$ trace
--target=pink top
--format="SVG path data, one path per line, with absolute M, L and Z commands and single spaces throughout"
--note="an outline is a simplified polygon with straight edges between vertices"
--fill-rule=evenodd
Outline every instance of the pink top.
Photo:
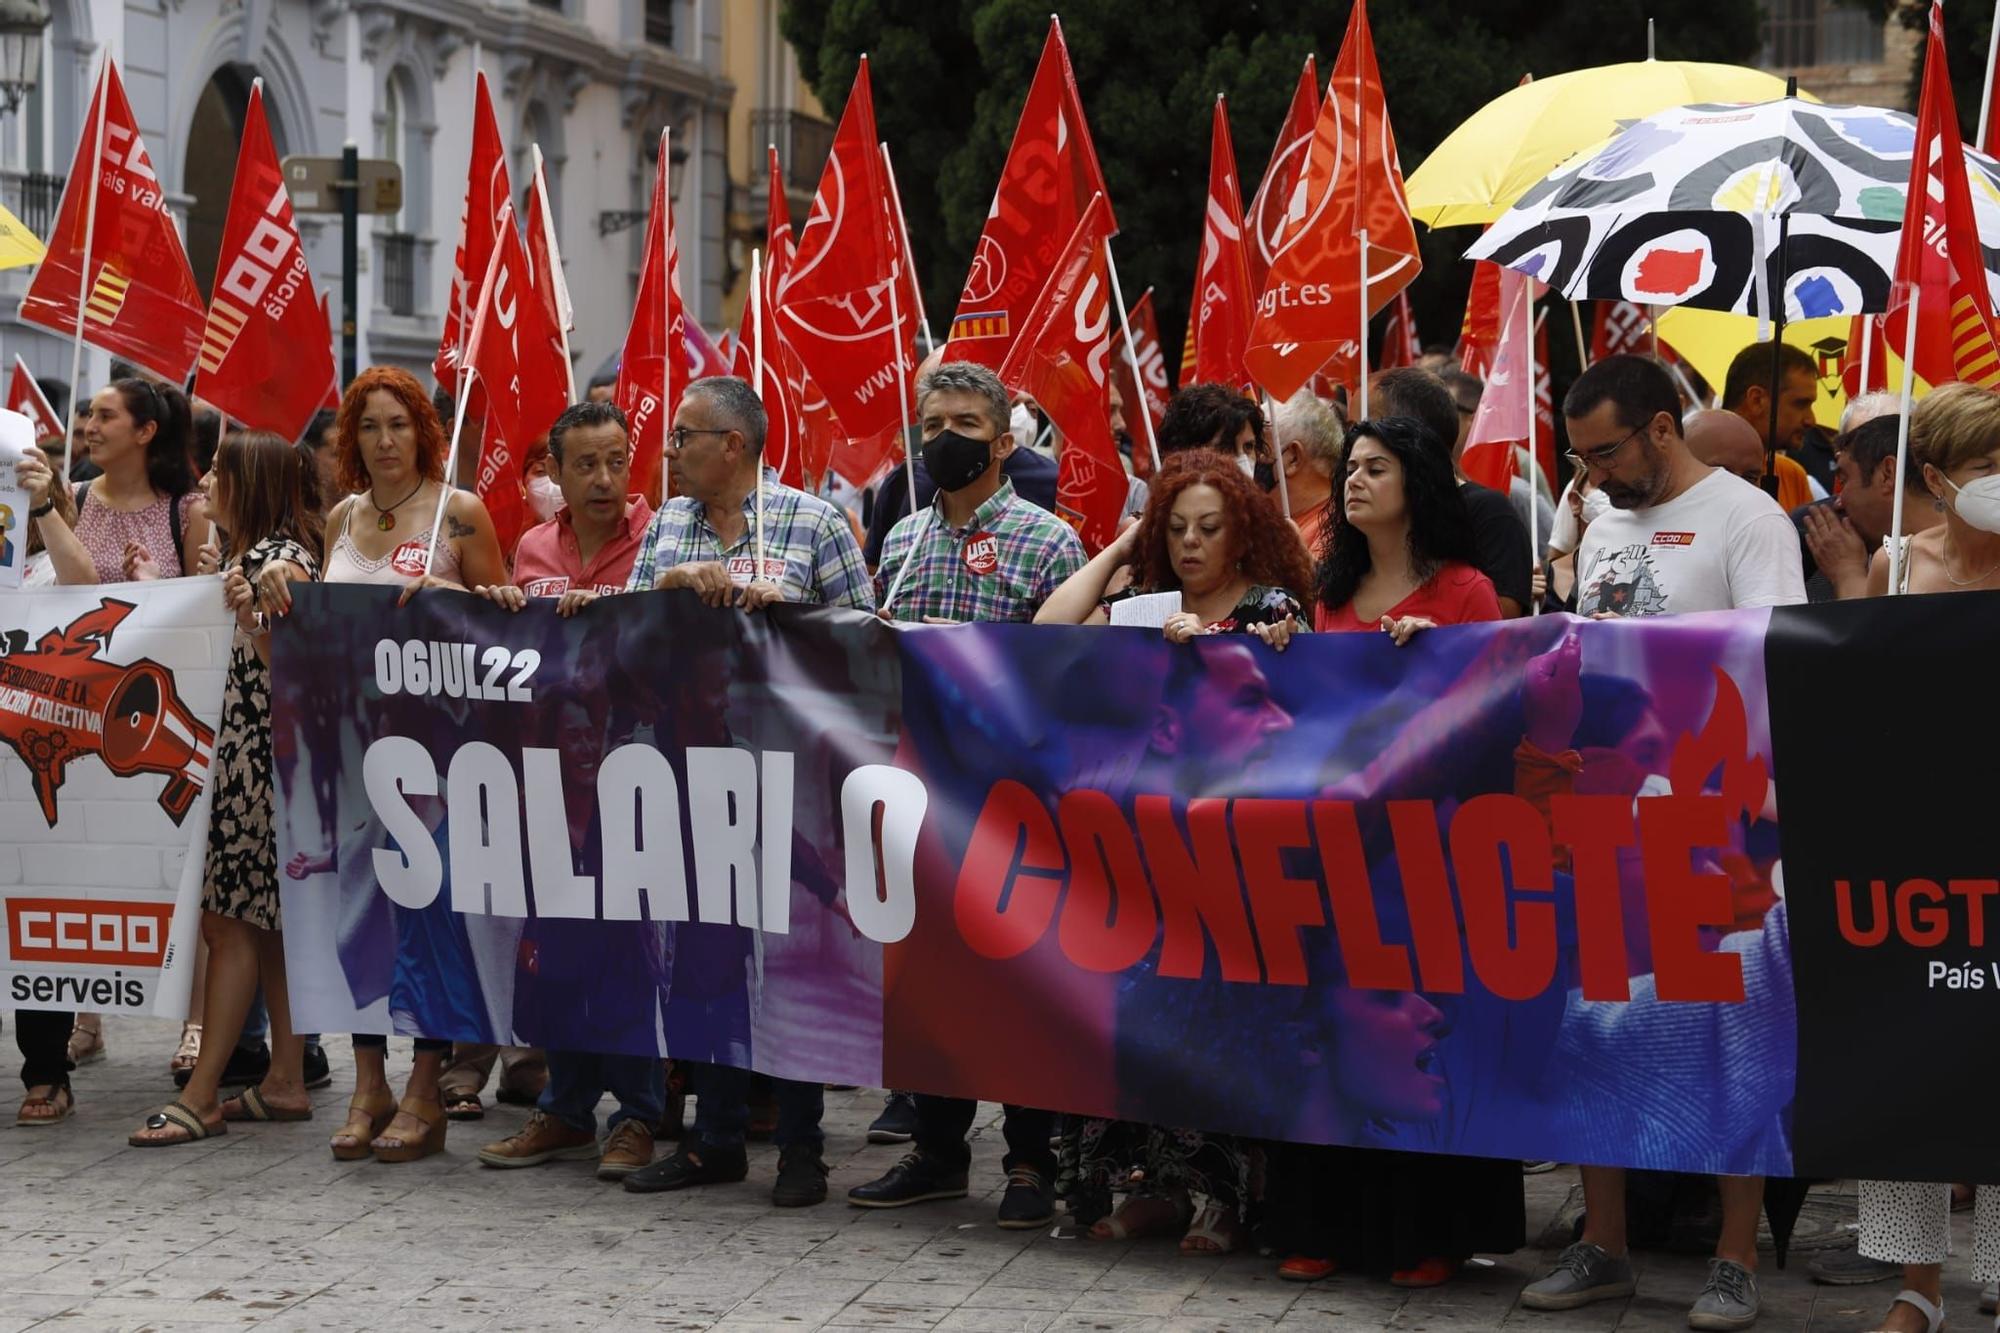
M 361 554 L 349 536 L 349 526 L 358 502 L 347 506 L 341 530 L 328 555 L 322 581 L 329 583 L 364 583 L 399 586 L 423 574 L 432 530 L 427 529 L 402 542 L 383 557 L 371 560 Z M 450 541 L 439 539 L 431 571 L 439 577 L 457 581 L 460 573 L 458 557 Z
M 1431 579 L 1385 613 L 1396 618 L 1416 616 L 1428 618 L 1440 626 L 1501 619 L 1496 594 L 1489 577 L 1467 564 L 1448 561 Z M 1323 632 L 1365 631 L 1379 629 L 1379 620 L 1364 623 L 1356 617 L 1351 601 L 1335 609 L 1316 608 L 1314 629 Z
M 570 510 L 566 507 L 553 519 L 530 529 L 520 538 L 513 564 L 513 583 L 532 597 L 558 597 L 573 588 L 594 591 L 602 595 L 623 593 L 654 512 L 642 494 L 629 497 L 624 525 L 596 554 L 587 566 L 582 562 Z
M 163 497 L 140 511 L 121 511 L 108 506 L 96 495 L 87 493 L 74 532 L 92 559 L 99 583 L 125 582 L 124 556 L 127 545 L 135 541 L 146 547 L 163 578 L 182 577 L 181 551 L 174 545 L 168 497 Z M 193 491 L 180 497 L 183 536 L 191 526 L 191 510 L 200 497 Z

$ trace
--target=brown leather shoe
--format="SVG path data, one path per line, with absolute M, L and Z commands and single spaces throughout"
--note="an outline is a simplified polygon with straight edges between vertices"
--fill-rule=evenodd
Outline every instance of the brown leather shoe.
M 521 1130 L 507 1139 L 488 1145 L 477 1154 L 482 1165 L 499 1168 L 529 1167 L 554 1160 L 586 1160 L 597 1156 L 597 1141 L 594 1132 L 574 1129 L 552 1116 L 536 1111 Z
M 605 1142 L 596 1175 L 599 1180 L 615 1182 L 652 1164 L 656 1140 L 649 1128 L 635 1119 L 626 1119 L 613 1130 Z

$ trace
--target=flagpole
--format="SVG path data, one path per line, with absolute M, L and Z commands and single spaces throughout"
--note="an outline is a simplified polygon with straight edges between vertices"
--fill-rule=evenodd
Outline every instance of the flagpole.
M 1364 222 L 1358 234 L 1359 276 L 1358 370 L 1360 419 L 1368 420 L 1369 388 L 1369 284 L 1368 269 L 1369 232 L 1366 224 L 1366 170 L 1357 170 L 1355 174 L 1356 216 Z M 1366 123 L 1360 62 L 1357 61 L 1354 79 L 1354 100 L 1356 123 L 1357 166 L 1365 163 Z
M 765 380 L 764 313 L 762 295 L 762 250 L 752 250 L 750 299 L 752 311 L 754 376 L 756 392 L 761 402 Z M 756 499 L 754 509 L 756 558 L 757 568 L 752 582 L 764 578 L 765 552 L 765 536 L 762 474 L 764 463 L 760 455 L 754 485 Z
M 1136 386 L 1142 400 L 1138 405 L 1154 470 L 1157 472 L 1160 466 L 1160 454 L 1148 404 L 1143 401 L 1145 393 L 1143 375 L 1138 362 L 1115 261 L 1107 238 L 1105 245 L 1107 264 L 1112 292 L 1112 301 L 1118 312 L 1123 341 Z
M 453 481 L 466 411 L 467 394 L 463 390 L 469 386 L 470 374 L 469 369 L 459 377 L 460 392 L 454 401 L 454 419 L 438 506 L 431 526 L 424 566 L 425 576 L 429 576 L 432 570 L 440 531 L 443 525 L 446 507 L 454 489 Z
M 1359 414 L 1356 420 L 1368 420 L 1369 368 L 1368 354 L 1369 332 L 1368 288 L 1368 231 L 1364 227 L 1359 233 L 1359 283 L 1360 303 L 1358 377 L 1359 385 Z
M 912 290 L 917 303 L 917 314 L 924 340 L 926 357 L 936 348 L 928 321 L 920 286 L 914 271 L 914 260 L 910 248 L 909 235 L 887 143 L 882 141 L 879 145 L 901 241 L 902 254 L 909 263 Z
M 1891 533 L 1888 539 L 1889 561 L 1888 592 L 1892 595 L 1902 592 L 1904 512 L 1911 412 L 1913 392 L 1912 365 L 1921 287 L 1912 283 L 1907 315 L 1902 377 Z
M 1536 320 L 1532 278 L 1523 278 L 1522 284 L 1523 295 L 1524 343 L 1527 365 L 1525 380 L 1528 464 L 1530 474 L 1526 479 L 1530 502 L 1528 531 L 1532 573 L 1542 567 L 1539 539 L 1538 490 L 1534 474 L 1539 468 L 1536 444 Z M 1531 593 L 1529 615 L 1539 616 L 1540 602 Z
M 1585 338 L 1581 321 L 1579 302 L 1572 298 L 1569 303 L 1573 328 L 1579 356 L 1579 370 L 1586 369 L 1590 364 L 1588 345 Z
M 669 296 L 676 278 L 671 266 L 677 258 L 672 241 L 672 201 L 670 188 L 661 191 L 663 202 L 658 223 L 661 228 L 660 249 L 660 306 L 663 324 L 661 336 L 662 362 L 662 394 L 659 410 L 663 418 L 660 494 L 662 506 L 669 495 L 669 470 L 666 451 L 672 438 L 671 399 L 672 368 L 677 352 L 672 345 L 672 326 Z M 659 171 L 668 173 L 670 160 L 671 125 L 662 128 L 659 152 Z
M 905 471 L 909 502 L 909 513 L 913 515 L 919 510 L 914 472 L 916 463 L 914 446 L 911 441 L 910 394 L 900 332 L 899 293 L 901 282 L 900 264 L 888 284 L 892 338 L 892 358 L 896 369 L 901 425 L 900 429 L 905 455 Z
M 108 105 L 110 57 L 108 50 L 100 68 L 90 176 L 87 186 L 85 234 L 80 266 L 78 304 L 73 340 L 70 382 L 70 420 L 63 423 L 66 435 L 72 428 L 81 397 L 83 338 L 87 303 L 90 289 L 91 261 L 101 175 L 105 118 Z
M 1285 517 L 1290 520 L 1289 490 L 1285 472 L 1283 452 L 1278 443 L 1277 434 L 1276 404 L 1267 391 L 1264 395 L 1265 412 L 1275 464 L 1274 470 L 1278 480 L 1280 504 Z
M 1860 350 L 1860 375 L 1857 387 L 1856 397 L 1869 393 L 1872 345 L 1874 341 L 1872 323 L 1874 316 L 1863 314 L 1861 318 L 1862 338 L 1862 346 Z
M 1996 68 L 1996 57 L 2000 57 L 2000 0 L 1996 0 L 1993 24 L 1989 39 L 1989 48 L 1978 123 L 1978 142 L 1976 146 L 1982 152 L 1987 151 L 1988 134 L 1993 98 L 1993 85 Z
M 534 180 L 541 199 L 539 211 L 544 244 L 550 255 L 552 283 L 560 282 L 560 257 L 556 247 L 550 198 L 545 177 L 542 154 L 537 141 L 531 147 Z M 571 360 L 569 331 L 564 322 L 564 313 L 557 302 L 557 323 L 567 383 L 566 405 L 575 403 L 574 367 Z

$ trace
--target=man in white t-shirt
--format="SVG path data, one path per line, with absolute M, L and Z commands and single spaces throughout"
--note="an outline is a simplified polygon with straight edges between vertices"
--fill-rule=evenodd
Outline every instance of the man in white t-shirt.
M 1578 613 L 1585 615 L 1660 615 L 1806 602 L 1797 530 L 1773 498 L 1736 476 L 1698 461 L 1680 432 L 1680 400 L 1668 373 L 1650 358 L 1626 355 L 1599 360 L 1575 381 L 1563 403 L 1572 460 L 1601 490 L 1612 505 L 1584 533 L 1577 558 Z M 1520 1303 L 1529 1309 L 1562 1310 L 1631 1295 L 1636 1283 L 1626 1250 L 1625 1172 L 1619 1168 L 1583 1167 L 1586 1219 L 1582 1238 L 1562 1252 L 1552 1273 L 1524 1290 Z M 1759 1177 L 1718 1177 L 1724 1222 L 1706 1286 L 1689 1313 L 1689 1327 L 1706 1330 L 1745 1328 L 1757 1319 L 1759 1299 L 1754 1273 L 1764 1181 Z

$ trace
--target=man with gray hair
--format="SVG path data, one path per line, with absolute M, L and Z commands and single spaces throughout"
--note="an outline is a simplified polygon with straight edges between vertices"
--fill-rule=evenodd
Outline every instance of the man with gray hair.
M 1862 394 L 1850 400 L 1843 409 L 1839 424 L 1839 434 L 1844 438 L 1869 421 L 1880 417 L 1897 415 L 1900 411 L 1900 395 L 1884 391 L 1874 391 Z
M 1278 409 L 1275 426 L 1278 463 L 1284 474 L 1290 505 L 1289 515 L 1313 557 L 1318 558 L 1326 523 L 1332 511 L 1333 476 L 1339 465 L 1345 438 L 1344 426 L 1337 411 L 1307 389 L 1302 389 Z

